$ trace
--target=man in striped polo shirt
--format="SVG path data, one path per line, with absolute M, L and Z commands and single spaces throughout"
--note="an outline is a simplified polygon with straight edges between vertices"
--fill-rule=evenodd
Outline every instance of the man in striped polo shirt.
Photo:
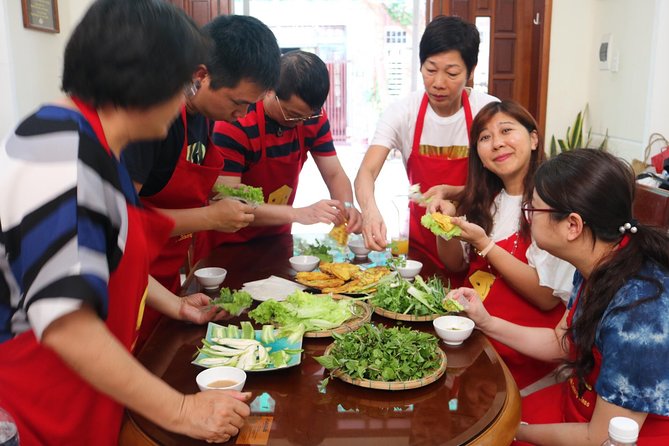
M 266 203 L 255 210 L 255 218 L 251 225 L 232 234 L 209 233 L 211 246 L 227 242 L 240 242 L 261 236 L 290 233 L 291 224 L 295 222 L 303 224 L 328 223 L 340 224 L 346 221 L 348 232 L 360 232 L 361 218 L 359 211 L 352 205 L 353 197 L 351 184 L 336 155 L 328 119 L 322 107 L 329 92 L 329 78 L 326 65 L 314 54 L 302 51 L 292 51 L 282 55 L 280 77 L 277 89 L 268 93 L 263 100 L 251 105 L 246 116 L 232 123 L 217 122 L 214 128 L 213 143 L 222 149 L 224 160 L 222 176 L 219 181 L 232 186 L 243 184 L 263 188 Z M 294 209 L 293 205 L 300 172 L 310 152 L 330 192 L 331 197 L 305 207 Z

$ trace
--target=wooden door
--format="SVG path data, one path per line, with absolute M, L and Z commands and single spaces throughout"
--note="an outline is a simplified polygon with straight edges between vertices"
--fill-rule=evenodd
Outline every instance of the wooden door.
M 427 20 L 440 15 L 455 15 L 474 23 L 478 16 L 491 17 L 491 25 L 489 93 L 501 99 L 512 99 L 526 107 L 538 121 L 542 134 L 545 124 L 550 28 L 550 15 L 552 0 L 427 0 Z
M 183 10 L 200 26 L 204 25 L 219 15 L 230 14 L 232 10 L 232 0 L 168 0 L 169 2 Z

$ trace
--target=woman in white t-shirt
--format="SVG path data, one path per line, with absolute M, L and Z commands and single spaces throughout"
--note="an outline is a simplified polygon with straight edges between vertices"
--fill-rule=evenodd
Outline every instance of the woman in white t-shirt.
M 564 314 L 565 307 L 561 299 L 567 299 L 571 290 L 574 267 L 537 247 L 531 240 L 529 225 L 522 217 L 522 203 L 531 200 L 534 172 L 545 157 L 535 120 L 523 107 L 512 101 L 504 101 L 486 105 L 472 122 L 468 178 L 457 210 L 452 202 L 436 199 L 428 208 L 429 212 L 439 211 L 454 217 L 451 221 L 462 229 L 462 235 L 449 240 L 437 238 L 437 247 L 440 258 L 447 268 L 454 271 L 467 271 L 466 286 L 472 286 L 478 291 L 490 313 L 522 325 L 554 327 Z M 521 389 L 535 382 L 552 371 L 556 365 L 529 358 L 499 343 L 491 341 L 505 361 Z
M 384 113 L 378 124 L 375 135 L 360 166 L 355 182 L 356 197 L 361 207 L 363 219 L 363 234 L 367 247 L 374 250 L 384 250 L 387 244 L 386 226 L 374 198 L 374 183 L 390 151 L 395 148 L 401 152 L 411 185 L 419 183 L 422 190 L 427 191 L 434 186 L 445 184 L 455 186 L 453 192 L 458 193 L 465 182 L 467 170 L 468 130 L 473 118 L 482 106 L 497 99 L 486 94 L 465 88 L 466 83 L 471 79 L 478 59 L 479 33 L 475 26 L 457 17 L 439 16 L 429 23 L 420 41 L 420 54 L 421 72 L 425 91 L 416 92 L 394 104 Z M 411 202 L 410 207 L 410 248 L 420 250 L 441 267 L 436 251 L 434 236 L 419 224 L 425 209 Z

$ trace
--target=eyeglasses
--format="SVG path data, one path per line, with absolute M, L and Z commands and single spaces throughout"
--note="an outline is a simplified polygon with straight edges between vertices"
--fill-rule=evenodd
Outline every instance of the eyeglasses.
M 521 209 L 524 218 L 529 225 L 532 221 L 532 214 L 535 212 L 562 213 L 563 212 L 555 209 L 547 208 L 533 208 L 530 203 L 526 202 L 522 204 Z
M 290 122 L 302 122 L 313 119 L 323 117 L 323 112 L 322 107 L 318 113 L 309 116 L 297 117 L 287 117 L 284 111 L 279 98 L 275 96 L 276 99 L 283 117 L 285 121 Z

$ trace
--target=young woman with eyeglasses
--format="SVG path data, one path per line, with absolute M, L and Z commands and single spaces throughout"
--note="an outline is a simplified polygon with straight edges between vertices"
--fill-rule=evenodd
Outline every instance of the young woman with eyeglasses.
M 545 157 L 535 121 L 525 109 L 510 100 L 488 104 L 483 107 L 472 123 L 468 177 L 461 200 L 457 208 L 449 201 L 435 199 L 428 207 L 429 212 L 439 211 L 453 217 L 452 222 L 462 228 L 462 236 L 448 240 L 437 238 L 437 249 L 441 260 L 449 271 L 467 271 L 465 283 L 477 289 L 490 313 L 522 324 L 551 327 L 559 321 L 566 310 L 559 296 L 567 298 L 571 289 L 573 267 L 542 250 L 532 243 L 527 222 L 523 219 L 521 209 L 523 202 L 528 201 L 533 188 L 533 174 Z M 555 364 L 534 360 L 502 344 L 493 343 L 505 361 L 521 389 L 550 374 L 555 369 Z
M 637 445 L 669 445 L 669 403 L 667 387 L 669 380 L 669 257 L 669 235 L 634 221 L 632 213 L 635 186 L 633 170 L 624 162 L 607 153 L 590 149 L 581 149 L 562 154 L 542 165 L 535 175 L 535 189 L 529 209 L 533 214 L 531 232 L 538 245 L 550 253 L 575 265 L 577 269 L 568 312 L 554 329 L 522 326 L 489 314 L 472 289 L 458 289 L 451 296 L 461 301 L 479 329 L 491 337 L 533 357 L 549 361 L 561 361 L 571 369 L 571 376 L 564 382 L 537 392 L 523 400 L 522 424 L 517 431 L 517 439 L 532 444 L 600 445 L 606 439 L 609 420 L 616 415 L 634 419 L 641 427 Z

